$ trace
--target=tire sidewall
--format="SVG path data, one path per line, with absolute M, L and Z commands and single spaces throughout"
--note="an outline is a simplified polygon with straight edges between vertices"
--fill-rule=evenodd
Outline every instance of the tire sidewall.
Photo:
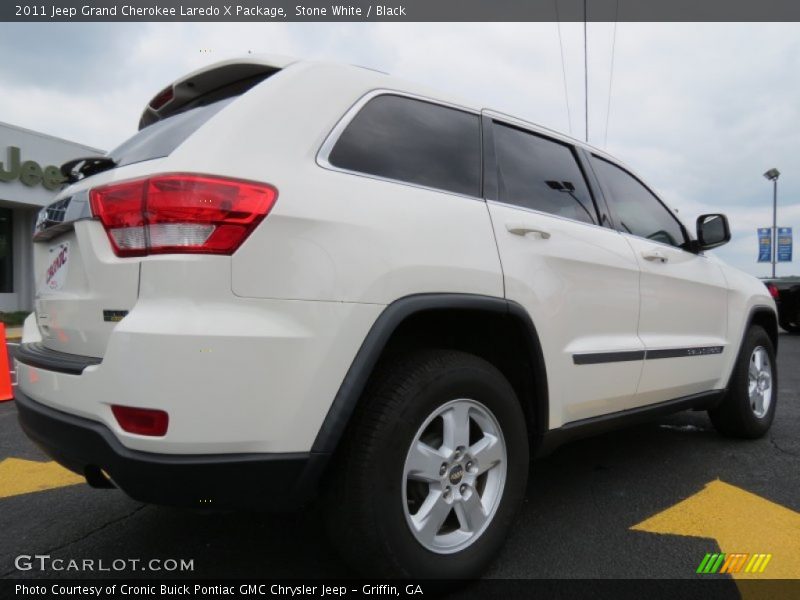
M 743 351 L 738 358 L 737 373 L 734 382 L 736 388 L 731 391 L 736 402 L 736 408 L 750 435 L 757 436 L 763 435 L 770 427 L 776 411 L 778 392 L 778 377 L 775 351 L 771 340 L 764 329 L 755 327 L 748 333 Z M 772 395 L 769 408 L 766 414 L 760 418 L 756 416 L 750 404 L 748 389 L 749 379 L 749 365 L 753 351 L 759 346 L 765 349 L 770 360 L 772 384 Z
M 433 380 L 425 382 L 413 389 L 393 419 L 387 422 L 382 438 L 385 442 L 376 455 L 374 479 L 376 483 L 372 510 L 389 554 L 396 556 L 400 565 L 406 565 L 409 576 L 454 579 L 469 577 L 480 572 L 494 556 L 504 541 L 524 495 L 528 466 L 528 447 L 524 416 L 512 388 L 501 374 L 490 367 L 485 369 L 473 366 L 464 366 L 440 372 Z M 463 550 L 450 554 L 439 554 L 426 549 L 416 540 L 406 520 L 404 509 L 403 474 L 408 451 L 424 421 L 441 406 L 454 399 L 469 399 L 480 403 L 492 413 L 500 428 L 506 445 L 507 469 L 502 498 L 491 522 L 478 539 Z

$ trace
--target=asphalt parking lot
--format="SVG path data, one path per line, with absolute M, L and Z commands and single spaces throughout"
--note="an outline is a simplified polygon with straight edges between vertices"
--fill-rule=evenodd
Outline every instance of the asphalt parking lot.
M 726 577 L 730 575 L 696 575 L 697 568 L 707 553 L 771 553 L 771 560 L 759 577 L 800 578 L 800 349 L 800 336 L 781 335 L 779 356 L 780 380 L 777 414 L 769 437 L 754 441 L 728 440 L 715 433 L 705 413 L 682 413 L 649 424 L 573 443 L 534 463 L 526 499 L 516 528 L 486 576 L 493 578 L 667 578 Z M 66 573 L 50 570 L 23 571 L 15 567 L 16 556 L 37 554 L 66 559 L 192 559 L 193 573 L 137 572 L 89 573 L 85 576 L 189 576 L 198 577 L 339 578 L 353 575 L 338 559 L 326 541 L 316 514 L 276 515 L 246 513 L 206 514 L 138 504 L 116 490 L 95 490 L 77 481 L 51 462 L 20 432 L 14 402 L 0 404 L 0 577 L 64 577 Z M 750 577 L 742 572 L 733 577 Z

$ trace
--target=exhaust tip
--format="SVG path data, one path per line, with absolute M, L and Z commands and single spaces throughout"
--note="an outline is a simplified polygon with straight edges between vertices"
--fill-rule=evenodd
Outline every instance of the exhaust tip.
M 110 489 L 118 487 L 114 483 L 109 474 L 103 469 L 94 465 L 89 465 L 84 470 L 84 476 L 89 486 L 98 489 Z

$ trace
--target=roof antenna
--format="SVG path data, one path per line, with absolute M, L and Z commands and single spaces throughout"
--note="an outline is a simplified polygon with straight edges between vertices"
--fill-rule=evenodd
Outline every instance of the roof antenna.
M 562 71 L 562 77 L 568 122 L 568 127 L 570 136 L 572 135 L 571 114 L 567 82 L 564 51 L 560 23 L 560 18 L 558 6 L 558 0 L 554 0 L 554 4 L 560 51 Z
M 603 147 L 606 148 L 607 146 L 608 133 L 612 95 L 613 80 L 615 60 L 615 51 L 617 31 L 618 18 L 619 0 L 616 0 L 616 4 L 614 25 L 612 41 L 611 60 L 609 80 L 608 100 Z

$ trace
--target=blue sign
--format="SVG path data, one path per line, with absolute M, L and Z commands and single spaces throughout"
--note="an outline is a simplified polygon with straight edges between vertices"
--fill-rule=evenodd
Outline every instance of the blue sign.
M 771 237 L 771 228 L 758 228 L 758 245 L 759 251 L 758 258 L 758 262 L 762 262 L 771 263 L 772 248 Z
M 777 262 L 792 262 L 792 227 L 779 227 L 777 231 Z

